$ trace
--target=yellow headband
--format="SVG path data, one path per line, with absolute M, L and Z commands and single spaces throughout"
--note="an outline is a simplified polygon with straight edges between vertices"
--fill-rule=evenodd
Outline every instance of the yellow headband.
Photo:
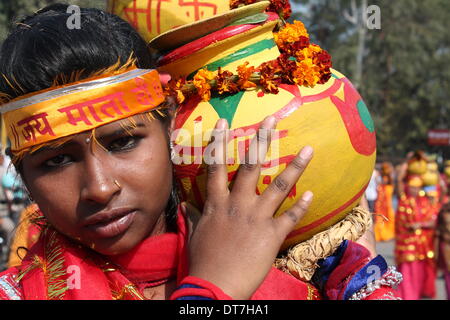
M 154 109 L 160 105 L 165 99 L 158 72 L 154 70 L 144 69 L 133 69 L 121 74 L 99 78 L 65 86 L 53 90 L 41 91 L 29 96 L 9 102 L 0 108 L 0 112 L 4 114 L 5 125 L 11 144 L 11 151 L 16 152 L 33 146 L 92 129 L 140 113 Z

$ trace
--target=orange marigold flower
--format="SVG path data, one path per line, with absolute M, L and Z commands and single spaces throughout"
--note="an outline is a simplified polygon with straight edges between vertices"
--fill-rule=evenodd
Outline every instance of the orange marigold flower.
M 217 73 L 217 90 L 219 94 L 228 93 L 235 93 L 239 91 L 239 89 L 237 85 L 233 80 L 233 73 L 229 71 L 223 70 L 220 66 Z
M 277 59 L 278 64 L 282 70 L 281 75 L 283 84 L 284 83 L 291 84 L 295 83 L 293 75 L 297 68 L 297 64 L 295 60 L 296 59 L 291 59 L 291 57 L 287 54 L 281 54 Z
M 278 13 L 283 19 L 289 19 L 292 13 L 291 4 L 290 6 L 289 0 L 270 0 L 271 3 L 266 11 L 270 11 Z
M 274 34 L 275 41 L 280 48 L 284 48 L 285 44 L 294 43 L 301 40 L 301 37 L 309 38 L 309 35 L 304 25 L 301 21 L 296 20 L 293 24 L 287 23 L 285 27 L 279 32 Z
M 279 92 L 278 86 L 281 78 L 277 78 L 277 77 L 276 73 L 280 71 L 280 69 L 276 61 L 276 60 L 264 63 L 260 66 L 260 84 L 266 92 L 268 92 L 276 94 Z
M 201 97 L 203 101 L 209 101 L 211 97 L 211 86 L 210 81 L 214 80 L 215 78 L 215 73 L 207 70 L 208 69 L 200 69 L 196 74 L 193 79 L 193 83 L 196 88 L 198 93 Z
M 293 43 L 285 43 L 282 48 L 279 48 L 281 53 L 287 54 L 294 57 L 297 56 L 300 51 L 310 46 L 310 39 L 304 36 L 300 36 L 299 41 L 297 41 Z
M 255 71 L 255 67 L 252 66 L 248 67 L 249 63 L 250 62 L 245 62 L 244 64 L 237 67 L 237 70 L 239 78 L 237 85 L 239 88 L 243 90 L 256 87 L 256 84 L 250 81 L 249 80 L 252 75 Z
M 168 83 L 167 87 L 165 89 L 165 95 L 167 95 L 176 96 L 178 103 L 182 103 L 187 99 L 186 95 L 189 96 L 189 93 L 183 93 L 183 88 L 186 83 L 186 82 L 185 78 L 181 78 L 175 81 L 172 78 Z
M 302 86 L 311 87 L 315 86 L 320 80 L 320 68 L 315 65 L 310 58 L 302 60 L 304 61 L 297 62 L 297 68 L 294 72 L 293 75 L 295 83 Z
M 323 72 L 321 72 L 320 81 L 317 83 L 321 84 L 324 84 L 330 79 L 332 75 L 330 69 L 327 70 Z
M 322 50 L 316 54 L 314 58 L 314 61 L 315 63 L 323 68 L 330 68 L 332 67 L 332 63 L 331 56 L 326 50 Z

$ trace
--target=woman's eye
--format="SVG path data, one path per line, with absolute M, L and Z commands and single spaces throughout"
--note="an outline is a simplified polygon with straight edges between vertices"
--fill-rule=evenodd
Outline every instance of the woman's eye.
M 138 141 L 138 137 L 131 136 L 127 136 L 115 140 L 111 143 L 109 145 L 108 150 L 112 152 L 117 151 L 125 151 L 131 149 L 137 145 Z
M 70 156 L 66 155 L 58 155 L 44 162 L 45 166 L 52 168 L 62 166 L 71 162 L 72 160 L 72 158 Z

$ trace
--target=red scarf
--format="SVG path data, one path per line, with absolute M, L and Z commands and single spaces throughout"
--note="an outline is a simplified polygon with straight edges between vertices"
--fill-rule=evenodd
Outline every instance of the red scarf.
M 22 298 L 29 300 L 52 300 L 56 299 L 73 300 L 144 299 L 142 292 L 144 288 L 158 285 L 173 279 L 177 281 L 178 286 L 188 274 L 187 240 L 188 234 L 186 220 L 183 212 L 179 208 L 178 217 L 178 233 L 169 233 L 148 238 L 129 252 L 116 256 L 105 257 L 69 239 L 52 228 L 44 229 L 38 241 L 29 251 L 20 268 L 19 277 L 22 288 Z M 286 299 L 290 300 L 319 299 L 319 294 L 314 287 L 272 267 L 265 280 L 252 297 L 251 300 L 268 299 Z M 212 284 L 197 278 L 201 287 L 208 288 L 217 288 Z M 182 289 L 177 291 L 178 296 L 185 294 L 184 290 L 194 289 Z M 196 291 L 187 295 L 196 295 Z
M 131 251 L 121 255 L 105 257 L 81 245 L 74 242 L 50 227 L 43 232 L 39 240 L 31 249 L 22 263 L 20 275 L 24 299 L 43 300 L 51 300 L 55 299 L 72 300 L 144 299 L 142 292 L 144 288 L 158 285 L 173 279 L 179 283 L 187 274 L 187 253 L 186 246 L 188 234 L 184 215 L 179 208 L 177 223 L 178 227 L 178 233 L 168 233 L 161 235 L 147 238 Z

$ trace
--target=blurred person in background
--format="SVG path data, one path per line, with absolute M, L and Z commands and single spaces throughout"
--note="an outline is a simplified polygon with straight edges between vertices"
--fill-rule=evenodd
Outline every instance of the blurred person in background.
M 376 241 L 388 241 L 393 239 L 395 235 L 395 213 L 393 207 L 394 180 L 393 171 L 394 171 L 393 166 L 390 162 L 382 162 L 380 171 L 381 177 L 381 182 L 378 186 L 377 191 L 378 196 L 375 205 L 374 229 Z
M 396 262 L 399 269 L 403 276 L 403 281 L 398 288 L 400 296 L 405 300 L 417 300 L 423 298 L 434 298 L 436 294 L 436 268 L 434 243 L 433 239 L 437 216 L 436 211 L 432 209 L 428 198 L 423 190 L 423 181 L 421 175 L 413 174 L 409 174 L 406 180 L 405 187 L 405 192 L 400 198 L 398 209 L 396 215 L 396 226 L 395 230 L 396 234 L 395 255 Z
M 15 226 L 18 224 L 21 212 L 30 204 L 30 200 L 27 193 L 26 188 L 19 174 L 15 170 L 14 166 L 9 166 L 3 175 L 1 180 L 1 184 L 4 191 L 6 195 L 7 200 L 9 204 L 9 214 Z
M 424 183 L 424 190 L 429 198 L 431 204 L 437 212 L 439 211 L 441 206 L 446 202 L 447 187 L 446 183 L 440 173 L 438 164 L 432 155 L 427 158 L 427 170 L 422 176 Z
M 10 216 L 10 203 L 4 188 L 0 183 L 0 269 L 2 269 L 6 260 L 8 253 L 8 241 L 14 229 L 14 223 Z M 4 155 L 0 152 L 0 181 L 6 172 L 7 168 L 7 162 Z
M 371 178 L 365 193 L 365 197 L 367 201 L 369 207 L 369 211 L 372 213 L 376 212 L 375 211 L 375 203 L 377 199 L 378 196 L 377 191 L 378 185 L 380 182 L 380 175 L 377 169 L 375 167 Z
M 414 174 L 420 175 L 426 173 L 427 163 L 425 153 L 420 150 L 415 151 L 411 151 L 406 154 L 404 161 L 396 166 L 395 184 L 396 186 L 395 193 L 399 199 L 405 192 L 406 188 L 405 183 L 409 175 Z

